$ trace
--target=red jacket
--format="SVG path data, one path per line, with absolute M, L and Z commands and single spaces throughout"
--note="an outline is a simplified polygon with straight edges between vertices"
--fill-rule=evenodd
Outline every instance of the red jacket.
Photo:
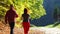
M 8 10 L 5 16 L 5 20 L 6 24 L 7 22 L 11 23 L 9 22 L 15 22 L 15 18 L 18 17 L 18 16 L 14 10 L 13 9 L 9 9 L 11 10 Z

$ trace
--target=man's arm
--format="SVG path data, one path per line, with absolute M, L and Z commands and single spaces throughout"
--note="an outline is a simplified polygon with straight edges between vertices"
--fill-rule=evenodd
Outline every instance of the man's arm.
M 15 15 L 15 17 L 18 17 L 17 13 L 15 12 L 17 11 L 14 11 Z

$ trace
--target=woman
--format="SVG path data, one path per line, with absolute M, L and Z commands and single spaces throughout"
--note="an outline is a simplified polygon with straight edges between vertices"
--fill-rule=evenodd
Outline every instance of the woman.
M 25 7 L 24 9 L 24 13 L 22 15 L 23 24 L 22 22 L 24 30 L 24 34 L 28 34 L 29 29 L 30 25 L 29 18 L 29 14 L 27 14 L 28 11 Z

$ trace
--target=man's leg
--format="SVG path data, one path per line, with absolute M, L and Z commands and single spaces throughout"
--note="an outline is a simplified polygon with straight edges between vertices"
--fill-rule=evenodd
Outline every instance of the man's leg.
M 13 22 L 8 24 L 10 24 L 10 34 L 13 34 L 13 31 L 15 23 Z

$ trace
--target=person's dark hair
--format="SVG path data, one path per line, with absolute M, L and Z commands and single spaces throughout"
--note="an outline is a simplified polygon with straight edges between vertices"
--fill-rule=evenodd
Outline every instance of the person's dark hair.
M 10 7 L 13 7 L 13 4 L 10 4 Z
M 24 14 L 27 14 L 27 10 L 28 11 L 25 7 L 24 9 Z
M 14 8 L 13 7 L 13 4 L 10 4 L 10 9 Z

